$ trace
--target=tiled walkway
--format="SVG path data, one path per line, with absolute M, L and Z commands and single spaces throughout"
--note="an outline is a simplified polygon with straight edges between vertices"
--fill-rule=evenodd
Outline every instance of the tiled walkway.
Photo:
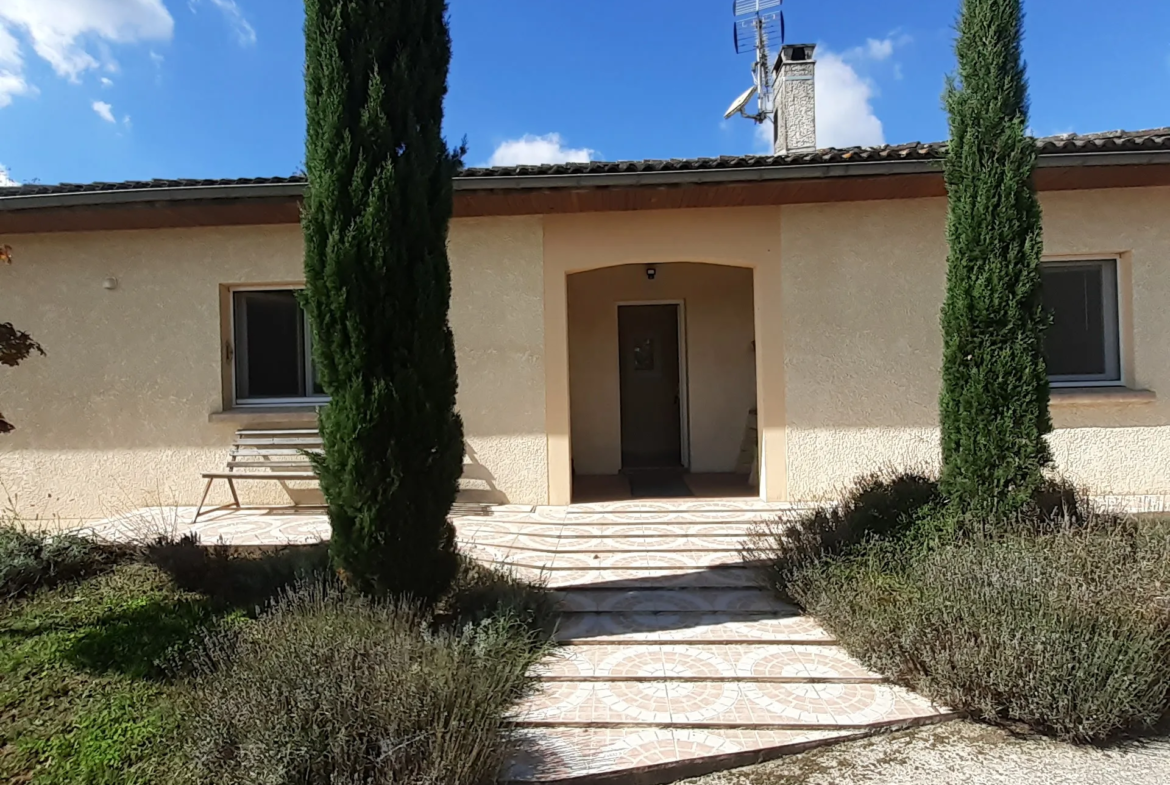
M 543 578 L 559 595 L 564 613 L 557 639 L 564 645 L 541 668 L 544 689 L 515 714 L 525 743 L 505 778 L 514 782 L 616 782 L 659 783 L 739 765 L 892 726 L 940 720 L 948 716 L 919 697 L 886 683 L 848 656 L 817 623 L 756 586 L 752 570 L 742 562 L 739 550 L 753 518 L 777 514 L 762 504 L 708 501 L 634 502 L 496 514 L 459 521 L 460 539 L 479 559 L 509 565 L 524 577 Z
M 756 586 L 753 573 L 738 554 L 753 519 L 778 515 L 777 509 L 755 501 L 708 500 L 627 502 L 555 508 L 497 507 L 487 516 L 456 519 L 461 546 L 481 560 L 508 566 L 523 577 L 545 581 L 560 597 L 563 614 L 557 637 L 562 646 L 540 669 L 543 689 L 515 713 L 522 743 L 504 778 L 515 783 L 584 782 L 659 783 L 741 765 L 888 727 L 939 720 L 949 716 L 919 697 L 885 682 L 849 657 L 815 621 Z M 189 510 L 150 510 L 96 527 L 101 534 L 117 537 L 142 536 L 144 527 L 198 532 L 204 543 L 263 544 L 315 542 L 328 536 L 328 522 L 319 514 L 243 511 L 208 515 L 192 528 Z

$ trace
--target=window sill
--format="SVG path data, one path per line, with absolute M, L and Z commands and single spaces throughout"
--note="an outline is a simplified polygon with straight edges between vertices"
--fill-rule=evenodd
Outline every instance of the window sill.
M 1054 406 L 1069 405 L 1101 405 L 1144 404 L 1156 402 L 1156 393 L 1149 390 L 1140 390 L 1123 387 L 1052 387 L 1050 393 L 1050 404 Z
M 239 407 L 219 412 L 214 412 L 209 415 L 209 423 L 233 423 L 241 426 L 254 425 L 317 425 L 319 406 L 270 406 L 266 407 L 255 406 L 253 407 Z

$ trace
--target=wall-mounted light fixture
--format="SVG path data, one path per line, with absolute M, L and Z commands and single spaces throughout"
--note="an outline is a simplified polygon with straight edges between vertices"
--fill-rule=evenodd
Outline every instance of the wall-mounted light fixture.
M 648 280 L 655 280 L 657 272 L 656 268 L 652 265 L 648 265 L 645 269 L 646 276 Z
M 117 289 L 118 285 L 118 278 L 110 276 L 104 279 L 102 283 L 104 289 L 111 291 Z

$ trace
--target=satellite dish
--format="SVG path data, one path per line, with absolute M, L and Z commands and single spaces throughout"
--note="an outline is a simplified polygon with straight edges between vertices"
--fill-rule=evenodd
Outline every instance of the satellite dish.
M 733 0 L 734 27 L 736 52 L 742 54 L 755 53 L 755 61 L 752 67 L 754 87 L 745 92 L 732 106 L 725 116 L 725 120 L 738 113 L 757 123 L 765 121 L 773 111 L 775 86 L 772 71 L 773 59 L 771 53 L 778 40 L 782 46 L 786 35 L 785 22 L 781 10 L 784 0 Z M 752 114 L 744 110 L 754 95 L 758 101 L 758 111 Z
M 750 87 L 733 102 L 723 117 L 729 119 L 736 114 L 742 112 L 748 103 L 757 91 L 757 87 L 754 85 Z

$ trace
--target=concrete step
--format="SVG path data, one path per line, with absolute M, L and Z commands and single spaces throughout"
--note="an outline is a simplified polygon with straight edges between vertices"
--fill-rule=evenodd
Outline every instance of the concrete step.
M 674 610 L 641 612 L 572 612 L 562 614 L 556 633 L 556 641 L 568 645 L 586 645 L 616 643 L 686 643 L 751 642 L 784 644 L 789 643 L 835 643 L 834 638 L 812 619 L 802 615 L 795 607 L 775 602 L 768 610 L 751 612 L 679 612 Z
M 696 729 L 674 728 L 575 728 L 554 726 L 522 729 L 519 733 L 519 753 L 512 759 L 500 781 L 514 785 L 542 783 L 572 785 L 601 785 L 605 783 L 636 783 L 640 785 L 657 785 L 759 762 L 825 745 L 863 736 L 869 733 L 834 730 Z
M 708 681 L 737 680 L 748 682 L 757 680 L 816 681 L 881 681 L 881 676 L 865 668 L 837 645 L 798 643 L 779 644 L 754 642 L 730 643 L 717 642 L 697 643 L 662 642 L 637 644 L 622 642 L 566 646 L 555 651 L 533 671 L 541 678 L 561 680 L 611 678 L 615 680 L 695 680 Z
M 672 588 L 632 587 L 617 587 L 603 584 L 596 586 L 583 585 L 551 592 L 564 612 L 630 612 L 635 613 L 658 612 L 743 612 L 776 613 L 777 602 L 771 593 L 759 588 L 682 586 Z
M 875 724 L 925 718 L 939 713 L 929 702 L 893 685 L 870 682 L 697 681 L 673 679 L 629 681 L 568 680 L 544 682 L 538 694 L 523 703 L 510 719 L 520 727 L 573 727 L 608 726 L 678 728 L 859 729 Z
M 512 566 L 551 570 L 634 569 L 671 570 L 687 572 L 714 566 L 746 566 L 739 550 L 654 550 L 640 551 L 632 550 L 610 551 L 580 550 L 537 550 L 514 547 L 472 545 L 464 548 L 466 554 L 480 561 L 503 567 Z
M 460 545 L 472 556 L 548 586 L 563 612 L 555 636 L 561 646 L 533 670 L 541 689 L 518 707 L 511 718 L 521 739 L 504 779 L 516 783 L 666 783 L 900 725 L 937 720 L 947 716 L 918 697 L 888 683 L 853 660 L 819 624 L 778 599 L 759 582 L 767 575 L 745 561 L 741 549 L 756 525 L 742 509 L 679 510 L 637 502 L 620 509 L 576 509 L 569 514 L 538 510 L 513 520 L 490 518 L 459 521 Z

